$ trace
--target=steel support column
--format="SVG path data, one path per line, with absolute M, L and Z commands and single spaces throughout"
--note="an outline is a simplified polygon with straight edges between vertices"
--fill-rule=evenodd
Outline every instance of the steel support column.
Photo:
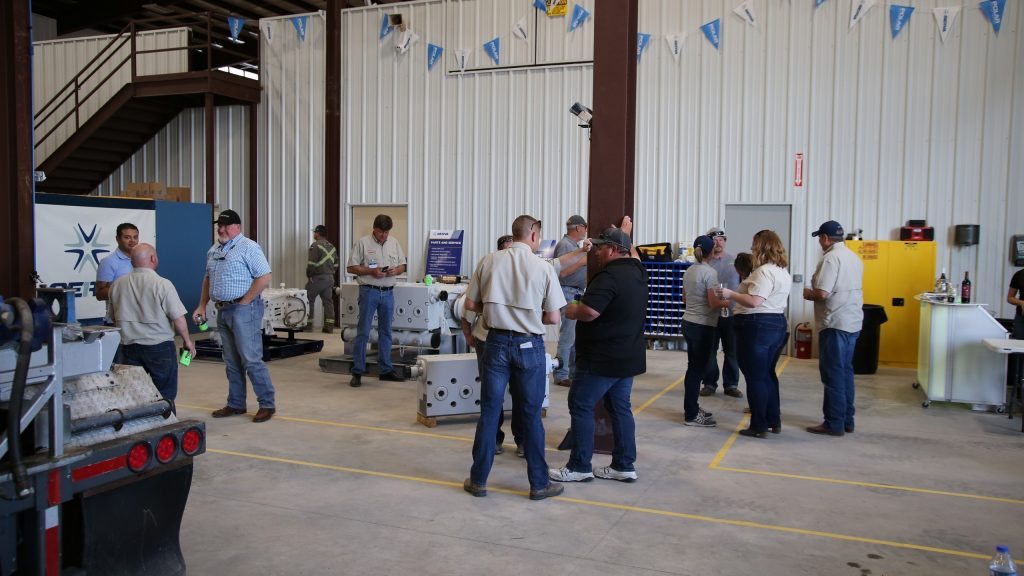
M 341 136 L 341 12 L 342 4 L 340 0 L 328 0 L 327 11 L 327 49 L 325 63 L 325 118 L 324 215 L 324 223 L 327 227 L 329 241 L 337 247 L 341 247 L 341 176 L 340 172 Z M 340 306 L 335 305 L 335 323 L 340 326 Z M 335 286 L 339 283 L 340 270 L 335 272 Z

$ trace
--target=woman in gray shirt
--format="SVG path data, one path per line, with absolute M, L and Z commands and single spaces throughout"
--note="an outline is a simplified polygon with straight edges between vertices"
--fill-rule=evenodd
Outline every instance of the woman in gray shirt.
M 718 281 L 717 272 L 704 261 L 714 249 L 714 240 L 707 235 L 697 236 L 694 242 L 694 253 L 697 263 L 686 270 L 683 279 L 684 302 L 686 307 L 683 319 L 683 333 L 687 344 L 688 354 L 688 362 L 684 382 L 684 424 L 688 426 L 713 427 L 716 423 L 709 413 L 703 411 L 699 406 L 699 393 L 703 374 L 714 351 L 715 332 L 719 316 L 719 310 L 728 306 L 730 302 L 719 298 L 716 292 Z

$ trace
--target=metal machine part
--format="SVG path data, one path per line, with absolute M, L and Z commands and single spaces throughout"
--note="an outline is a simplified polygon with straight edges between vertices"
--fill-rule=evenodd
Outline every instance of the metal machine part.
M 470 414 L 478 414 L 480 410 L 480 382 L 476 353 L 465 353 L 463 354 L 423 355 L 418 357 L 416 363 L 410 370 L 411 375 L 418 380 L 418 414 L 423 417 Z M 558 365 L 558 360 L 546 354 L 546 374 L 550 375 Z M 545 377 L 545 394 L 542 407 L 547 408 L 549 404 L 550 379 Z M 512 410 L 512 399 L 507 388 L 503 404 L 503 410 Z

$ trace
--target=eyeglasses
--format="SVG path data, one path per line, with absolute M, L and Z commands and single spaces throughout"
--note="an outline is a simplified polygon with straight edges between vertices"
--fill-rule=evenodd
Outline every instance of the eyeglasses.
M 531 226 L 531 231 L 535 226 L 539 232 L 540 231 L 542 227 L 542 225 L 541 221 L 537 220 Z
M 708 236 L 713 237 L 711 238 L 722 237 L 724 240 L 726 237 L 726 235 L 724 231 L 718 230 L 720 231 L 715 231 L 708 234 Z

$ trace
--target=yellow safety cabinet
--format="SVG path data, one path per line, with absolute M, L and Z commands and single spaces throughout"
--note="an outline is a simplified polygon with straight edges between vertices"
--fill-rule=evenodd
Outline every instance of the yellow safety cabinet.
M 917 365 L 920 311 L 919 303 L 912 297 L 932 290 L 936 277 L 936 246 L 934 242 L 882 241 L 846 241 L 847 246 L 864 261 L 863 291 L 865 304 L 876 304 L 884 306 L 888 321 L 881 326 L 880 339 L 879 361 L 892 366 L 913 367 Z

